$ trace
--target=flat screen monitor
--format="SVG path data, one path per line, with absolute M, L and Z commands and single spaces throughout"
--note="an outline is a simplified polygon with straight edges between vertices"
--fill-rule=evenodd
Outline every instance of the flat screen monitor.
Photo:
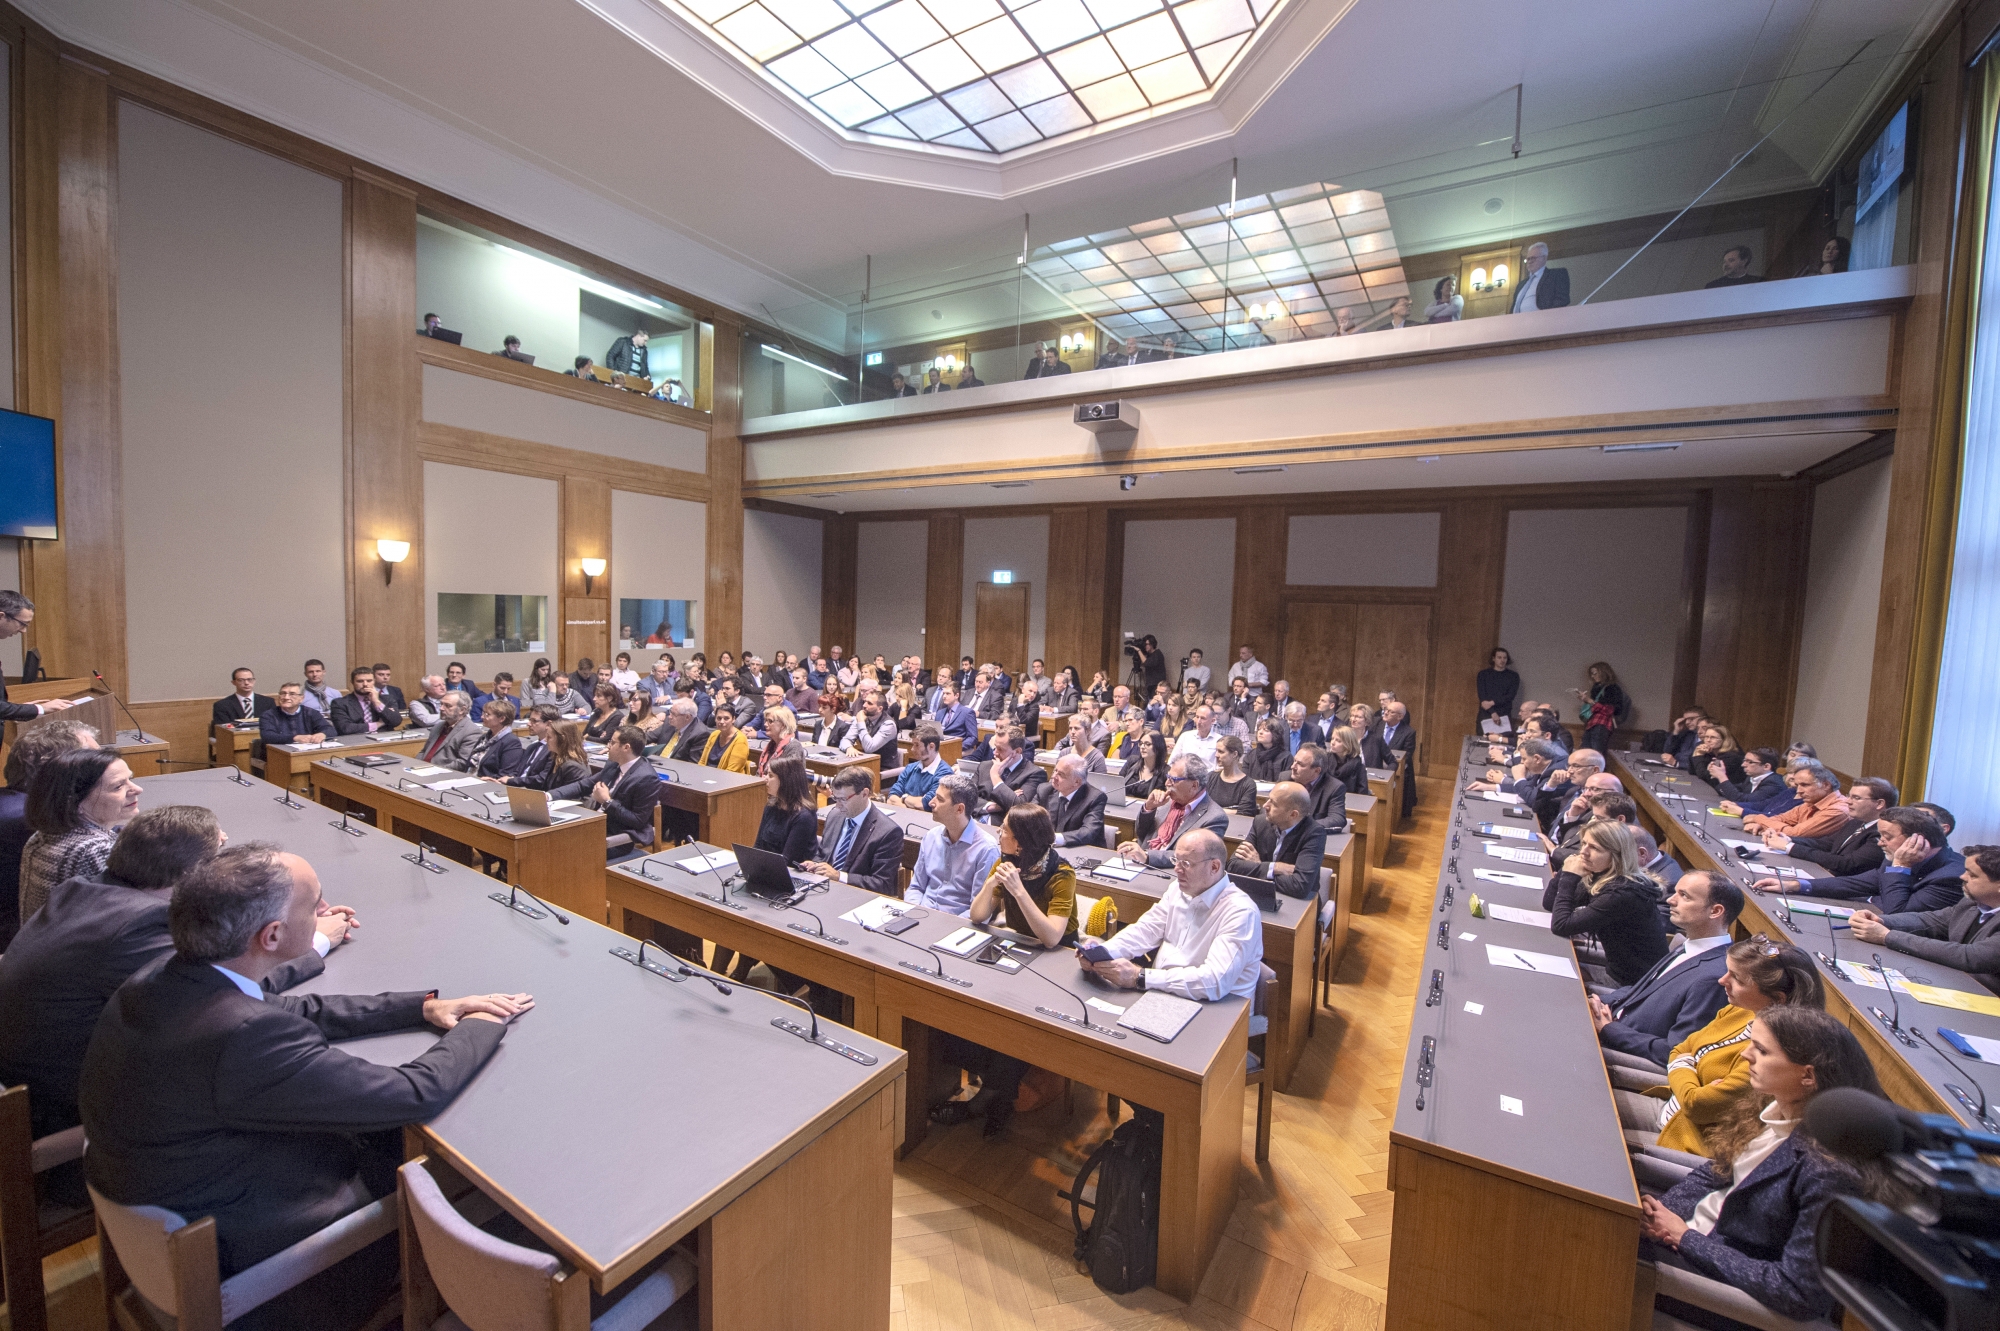
M 0 409 L 0 475 L 7 479 L 0 487 L 0 536 L 50 540 L 58 538 L 58 517 L 54 423 L 51 419 Z

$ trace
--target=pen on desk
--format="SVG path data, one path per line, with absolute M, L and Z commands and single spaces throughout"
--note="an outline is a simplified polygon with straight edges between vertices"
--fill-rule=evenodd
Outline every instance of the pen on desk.
M 1532 961 L 1531 961 L 1516 950 L 1511 953 L 1525 966 L 1532 971 L 1536 969 Z

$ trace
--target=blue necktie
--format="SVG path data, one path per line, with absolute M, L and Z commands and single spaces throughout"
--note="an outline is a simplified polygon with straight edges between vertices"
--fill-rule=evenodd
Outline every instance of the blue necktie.
M 861 820 L 857 818 L 849 818 L 833 859 L 833 867 L 838 871 L 843 871 L 847 868 L 848 857 L 857 833 Z

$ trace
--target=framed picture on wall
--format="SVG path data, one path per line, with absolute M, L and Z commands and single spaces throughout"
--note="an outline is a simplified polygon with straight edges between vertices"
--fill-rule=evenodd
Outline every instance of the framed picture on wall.
M 620 650 L 680 648 L 694 648 L 697 638 L 697 601 L 678 599 L 624 598 L 619 601 L 617 644 Z
M 437 599 L 438 655 L 472 655 L 546 651 L 547 596 L 539 595 L 440 593 Z

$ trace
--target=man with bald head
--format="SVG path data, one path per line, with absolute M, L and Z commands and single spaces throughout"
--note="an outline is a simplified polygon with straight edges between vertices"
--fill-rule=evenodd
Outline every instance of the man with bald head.
M 1589 776 L 1604 773 L 1605 764 L 1602 754 L 1593 749 L 1578 749 L 1568 755 L 1561 766 L 1551 768 L 1545 772 L 1540 788 L 1531 800 L 1532 808 L 1544 830 L 1552 835 L 1557 822 L 1582 790 Z
M 1056 760 L 1048 785 L 1037 794 L 1038 802 L 1049 812 L 1055 833 L 1055 846 L 1102 846 L 1104 837 L 1104 816 L 1107 800 L 1106 793 L 1088 781 L 1090 769 L 1084 757 L 1074 753 L 1065 753 Z
M 1225 847 L 1221 836 L 1202 828 L 1183 835 L 1173 848 L 1173 881 L 1156 904 L 1102 945 L 1109 958 L 1082 964 L 1119 988 L 1163 991 L 1200 1002 L 1255 995 L 1262 958 L 1261 916 L 1254 902 L 1229 879 L 1225 867 Z M 1143 968 L 1130 959 L 1158 949 L 1153 966 Z
M 1233 872 L 1269 879 L 1282 894 L 1303 899 L 1317 895 L 1327 833 L 1326 825 L 1311 816 L 1311 798 L 1305 786 L 1294 780 L 1277 783 L 1263 812 L 1256 816 L 1248 839 L 1239 845 L 1230 867 Z

